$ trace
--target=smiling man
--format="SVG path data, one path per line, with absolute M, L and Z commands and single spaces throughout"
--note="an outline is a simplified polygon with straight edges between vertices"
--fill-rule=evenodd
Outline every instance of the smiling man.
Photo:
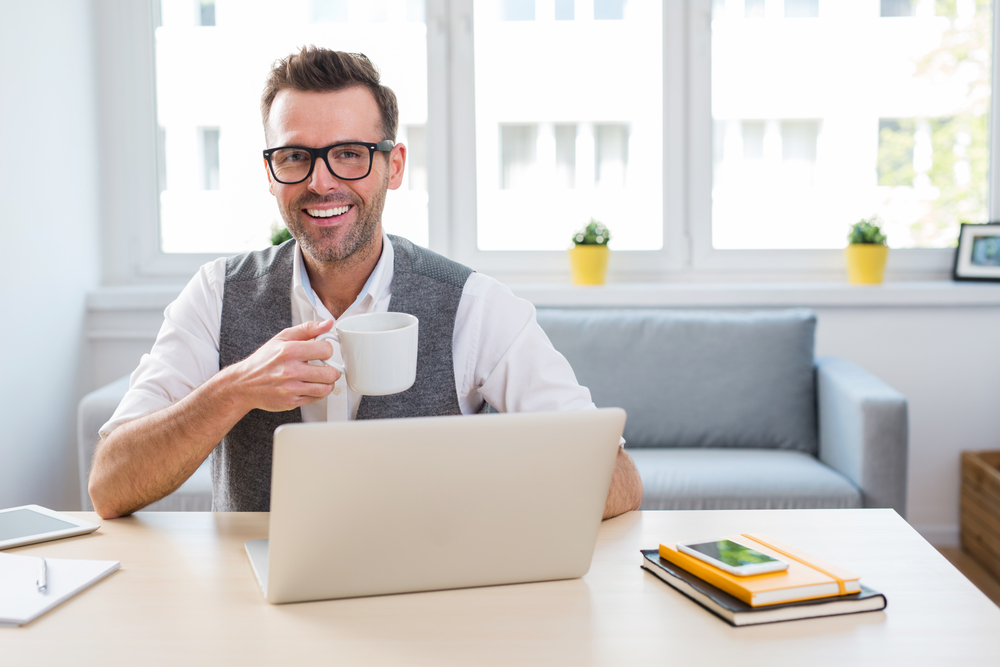
M 394 142 L 398 117 L 396 98 L 365 56 L 309 47 L 274 64 L 260 101 L 266 142 L 264 164 L 270 188 L 293 239 L 281 246 L 206 263 L 165 312 L 165 320 L 153 348 L 131 377 L 130 389 L 110 421 L 104 425 L 93 460 L 89 489 L 96 511 L 106 519 L 130 513 L 176 490 L 212 452 L 213 511 L 268 511 L 270 502 L 271 450 L 274 428 L 292 422 L 474 414 L 491 405 L 501 412 L 593 409 L 589 390 L 579 385 L 567 361 L 554 350 L 535 320 L 534 308 L 496 281 L 401 238 L 384 234 L 381 221 L 386 192 L 401 185 L 406 159 L 406 146 Z M 397 395 L 377 397 L 354 395 L 337 370 L 318 362 L 339 353 L 328 341 L 315 339 L 343 318 L 367 312 L 407 312 L 420 319 L 417 375 L 413 387 Z M 641 481 L 628 454 L 620 448 L 605 510 L 606 518 L 640 507 Z

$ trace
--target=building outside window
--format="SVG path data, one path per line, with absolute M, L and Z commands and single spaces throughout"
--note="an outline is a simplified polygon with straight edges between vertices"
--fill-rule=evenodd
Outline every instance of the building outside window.
M 537 146 L 539 133 L 537 124 L 501 124 L 499 128 L 500 132 L 500 151 L 501 155 L 500 186 L 501 190 L 517 190 L 530 189 L 538 180 L 538 153 Z
M 575 0 L 554 0 L 555 4 L 554 8 L 555 12 L 555 20 L 574 20 L 575 16 Z
M 384 227 L 485 270 L 544 258 L 548 272 L 560 270 L 569 236 L 593 217 L 614 230 L 613 249 L 631 253 L 628 265 L 652 272 L 725 268 L 737 250 L 751 269 L 772 267 L 774 251 L 840 250 L 851 222 L 878 214 L 895 248 L 948 248 L 954 245 L 959 223 L 988 220 L 993 8 L 988 0 L 844 0 L 686 0 L 682 6 L 651 0 L 490 0 L 435 2 L 434 52 L 428 50 L 427 7 L 421 0 L 316 0 L 204 3 L 199 0 L 162 0 L 155 35 L 160 210 L 157 252 L 218 254 L 260 248 L 281 219 L 266 186 L 258 103 L 261 85 L 273 60 L 305 43 L 368 54 L 400 98 L 399 140 L 409 148 L 403 188 L 388 193 Z M 799 269 L 810 270 L 812 258 L 786 254 Z M 428 125 L 428 100 L 436 95 L 440 105 Z M 468 19 L 451 17 L 442 7 L 461 7 Z M 686 21 L 699 12 L 710 12 L 711 22 Z M 431 221 L 428 206 L 433 200 L 440 213 Z M 469 178 L 456 186 L 455 173 Z
M 614 231 L 612 246 L 622 250 L 656 250 L 663 247 L 663 208 L 662 25 L 661 2 L 651 0 L 575 2 L 572 6 L 572 22 L 563 18 L 570 13 L 568 4 L 531 2 L 531 20 L 510 20 L 514 6 L 521 7 L 519 17 L 528 16 L 527 10 L 511 0 L 483 0 L 474 4 L 475 81 L 475 106 L 477 189 L 477 248 L 482 251 L 563 251 L 575 231 L 596 217 Z M 531 45 L 527 48 L 509 49 L 510 44 Z
M 903 248 L 942 248 L 954 245 L 961 222 L 982 222 L 988 220 L 988 115 L 991 95 L 992 9 L 990 2 L 881 1 L 878 16 L 867 2 L 826 3 L 815 21 L 746 21 L 752 2 L 716 2 L 712 31 L 712 111 L 718 143 L 713 179 L 712 244 L 715 249 L 833 249 L 843 247 L 849 223 L 878 214 L 884 222 L 891 246 Z M 786 18 L 791 7 L 809 3 L 784 1 Z M 863 50 L 841 48 L 859 41 L 867 46 Z
M 219 128 L 199 128 L 198 132 L 200 136 L 202 184 L 202 190 L 220 190 L 220 170 L 219 166 L 220 136 Z
M 813 18 L 819 16 L 819 0 L 785 0 L 784 5 L 784 16 L 787 18 Z
M 215 26 L 215 0 L 195 0 L 198 21 L 198 25 L 205 27 Z
M 914 16 L 916 7 L 914 0 L 880 0 L 880 17 L 907 17 Z
M 751 18 L 756 19 L 765 17 L 765 0 L 745 0 L 744 14 L 745 18 Z

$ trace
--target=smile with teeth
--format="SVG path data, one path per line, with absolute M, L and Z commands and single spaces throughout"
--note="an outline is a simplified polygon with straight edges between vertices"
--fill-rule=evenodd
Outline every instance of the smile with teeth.
M 321 218 L 325 218 L 342 215 L 348 211 L 351 207 L 350 205 L 329 209 L 306 209 L 306 213 L 312 217 Z

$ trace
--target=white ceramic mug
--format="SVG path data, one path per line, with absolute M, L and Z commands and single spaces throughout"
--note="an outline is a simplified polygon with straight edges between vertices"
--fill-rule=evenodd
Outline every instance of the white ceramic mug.
M 348 386 L 357 394 L 375 396 L 394 394 L 404 391 L 413 385 L 415 379 L 418 343 L 418 319 L 410 314 L 394 312 L 364 314 L 346 318 L 337 323 L 334 331 L 318 336 L 316 340 L 328 340 L 339 343 L 344 361 L 343 365 L 328 359 L 323 362 L 344 373 Z

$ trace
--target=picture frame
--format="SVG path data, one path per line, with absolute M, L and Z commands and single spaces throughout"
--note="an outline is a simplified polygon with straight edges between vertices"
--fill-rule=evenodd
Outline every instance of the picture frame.
M 962 223 L 953 268 L 953 279 L 957 281 L 993 281 L 1000 282 L 1000 221 L 982 224 Z

